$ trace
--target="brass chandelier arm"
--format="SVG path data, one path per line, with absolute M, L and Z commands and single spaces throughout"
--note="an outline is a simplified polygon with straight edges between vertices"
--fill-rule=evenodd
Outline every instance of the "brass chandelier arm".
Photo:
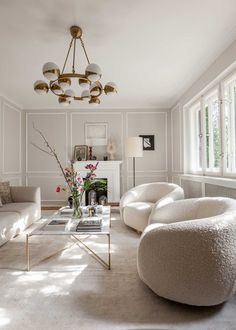
M 90 64 L 90 59 L 89 61 L 88 55 L 86 51 L 84 43 L 81 37 L 78 39 L 80 39 L 82 48 L 83 48 L 84 53 L 86 57 L 88 64 Z
M 74 38 L 72 36 L 72 39 L 70 43 L 68 51 L 66 57 L 63 67 L 62 72 L 63 75 L 65 68 L 70 52 L 73 42 Z
M 57 95 L 54 91 L 52 87 L 53 85 L 57 80 L 53 81 L 50 81 L 49 86 L 50 89 L 52 93 L 58 97 L 60 95 Z
M 72 71 L 74 75 L 75 72 L 75 57 L 76 43 L 76 37 L 74 40 L 73 54 L 73 58 Z

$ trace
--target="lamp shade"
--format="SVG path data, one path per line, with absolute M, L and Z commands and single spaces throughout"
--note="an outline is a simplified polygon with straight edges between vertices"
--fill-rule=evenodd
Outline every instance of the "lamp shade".
M 126 156 L 129 157 L 143 157 L 143 142 L 141 137 L 128 137 L 126 143 Z

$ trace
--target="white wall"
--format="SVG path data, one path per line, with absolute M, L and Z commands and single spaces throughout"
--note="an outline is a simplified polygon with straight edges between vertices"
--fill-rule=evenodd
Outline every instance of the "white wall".
M 230 73 L 231 71 L 236 69 L 236 40 L 229 48 L 225 50 L 197 81 L 191 86 L 181 98 L 176 106 L 171 109 L 171 118 L 170 122 L 171 132 L 171 178 L 172 182 L 182 185 L 185 190 L 186 197 L 199 197 L 199 195 L 203 196 L 214 195 L 214 190 L 216 196 L 222 194 L 222 189 L 218 188 L 228 184 L 222 181 L 219 183 L 216 182 L 211 190 L 207 185 L 208 183 L 204 180 L 200 178 L 194 179 L 190 177 L 182 177 L 184 170 L 184 139 L 188 139 L 188 134 L 184 135 L 184 117 L 183 110 L 184 106 L 190 102 L 194 101 L 194 99 L 200 96 L 206 88 L 208 88 L 214 84 L 220 79 Z M 235 193 L 230 194 L 228 191 L 229 196 L 234 197 Z M 224 194 L 228 194 L 225 191 Z M 212 179 L 211 184 L 213 185 Z
M 81 145 L 85 144 L 84 132 L 85 128 L 85 123 L 98 122 L 108 124 L 108 136 L 113 138 L 117 146 L 117 150 L 116 159 L 123 160 L 121 175 L 121 189 L 122 193 L 132 186 L 132 161 L 125 159 L 125 140 L 127 136 L 135 136 L 149 134 L 155 134 L 155 151 L 145 151 L 143 158 L 136 158 L 136 184 L 157 181 L 168 181 L 168 115 L 168 110 L 115 110 L 105 111 L 99 108 L 92 110 L 72 110 L 68 109 L 58 110 L 42 110 L 24 111 L 24 119 L 26 135 L 25 138 L 25 162 L 23 162 L 23 167 L 24 183 L 27 185 L 36 185 L 41 187 L 43 204 L 48 205 L 59 204 L 66 199 L 64 195 L 55 192 L 56 185 L 63 183 L 60 173 L 54 160 L 47 155 L 34 148 L 31 143 L 43 146 L 42 142 L 37 134 L 33 129 L 33 123 L 45 134 L 52 145 L 54 145 L 62 162 L 63 166 L 66 166 L 68 160 L 72 159 L 73 149 L 74 145 Z M 101 159 L 106 155 L 106 147 L 94 147 L 94 154 Z
M 2 97 L 0 97 L 0 181 L 10 181 L 11 185 L 22 185 L 22 113 L 21 109 L 9 101 Z

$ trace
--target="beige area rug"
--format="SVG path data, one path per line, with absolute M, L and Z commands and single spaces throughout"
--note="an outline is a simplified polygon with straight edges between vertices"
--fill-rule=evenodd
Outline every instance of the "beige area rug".
M 111 240 L 112 244 L 112 271 L 107 270 L 83 250 L 74 246 L 38 264 L 41 259 L 72 243 L 61 236 L 58 240 L 54 238 L 35 237 L 31 239 L 31 250 L 32 264 L 37 264 L 28 272 L 24 271 L 25 265 L 25 235 L 19 236 L 0 248 L 0 283 L 1 287 L 0 310 L 0 329 L 34 330 L 49 329 L 89 330 L 98 329 L 104 330 L 109 329 L 146 329 L 196 329 L 223 330 L 236 329 L 236 301 L 235 297 L 222 306 L 207 308 L 190 307 L 165 300 L 157 296 L 139 280 L 136 268 L 136 254 L 139 238 L 138 234 L 124 225 L 119 219 L 118 213 L 113 213 L 112 220 Z M 106 245 L 104 239 L 94 237 L 88 240 L 90 246 L 97 250 L 105 258 Z

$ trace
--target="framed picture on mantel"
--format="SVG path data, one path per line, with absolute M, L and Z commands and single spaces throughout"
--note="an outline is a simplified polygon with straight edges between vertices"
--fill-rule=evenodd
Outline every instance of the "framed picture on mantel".
M 86 161 L 88 157 L 88 146 L 86 145 L 75 145 L 74 150 L 74 161 Z
M 155 150 L 155 144 L 154 135 L 139 135 L 139 137 L 142 137 L 143 141 L 143 150 L 148 151 L 150 150 L 151 151 Z
M 108 124 L 106 123 L 85 123 L 85 143 L 89 146 L 103 146 L 107 145 L 108 128 Z

